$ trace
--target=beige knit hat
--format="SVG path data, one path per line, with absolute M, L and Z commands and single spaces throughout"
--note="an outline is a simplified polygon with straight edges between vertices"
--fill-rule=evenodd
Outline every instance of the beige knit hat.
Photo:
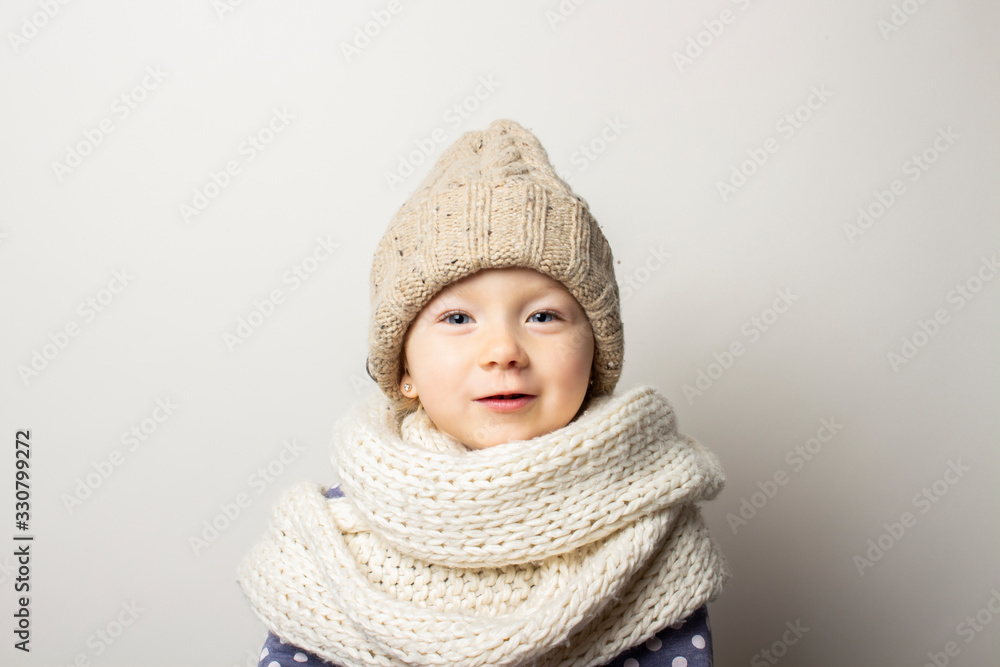
M 445 286 L 485 268 L 530 267 L 562 283 L 583 308 L 593 329 L 595 349 L 589 398 L 611 393 L 620 377 L 624 348 L 618 289 L 611 248 L 584 200 L 576 195 L 555 173 L 538 139 L 511 120 L 496 120 L 484 131 L 466 132 L 440 156 L 428 176 L 395 215 L 375 252 L 370 278 L 372 308 L 369 335 L 368 372 L 387 396 L 400 404 L 407 400 L 400 391 L 402 345 L 409 325 L 425 305 Z

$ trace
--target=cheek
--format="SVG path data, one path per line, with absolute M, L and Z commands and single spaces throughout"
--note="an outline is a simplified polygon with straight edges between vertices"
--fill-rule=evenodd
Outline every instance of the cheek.
M 585 381 L 589 378 L 593 361 L 593 341 L 583 336 L 574 336 L 563 340 L 553 346 L 547 358 L 547 371 L 567 382 L 578 382 L 582 377 Z
M 446 378 L 454 374 L 455 370 L 461 366 L 463 357 L 462 350 L 447 341 L 435 341 L 423 340 L 411 347 L 412 351 L 408 351 L 411 373 L 420 375 L 426 378 L 433 379 Z
M 585 333 L 580 334 L 577 338 L 577 343 L 578 347 L 574 350 L 574 358 L 576 369 L 579 373 L 585 374 L 589 376 L 593 362 L 594 356 L 594 340 L 588 329 Z

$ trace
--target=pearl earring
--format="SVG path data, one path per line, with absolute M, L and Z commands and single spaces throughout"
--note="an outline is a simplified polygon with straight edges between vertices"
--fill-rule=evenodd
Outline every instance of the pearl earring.
M 410 389 L 410 385 L 408 384 L 404 384 L 404 391 L 409 391 Z

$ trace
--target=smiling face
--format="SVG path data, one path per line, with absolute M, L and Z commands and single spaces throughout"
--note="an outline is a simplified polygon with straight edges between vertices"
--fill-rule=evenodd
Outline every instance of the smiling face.
M 447 286 L 429 302 L 412 322 L 404 341 L 405 364 L 399 388 L 406 397 L 417 398 L 435 426 L 473 449 L 480 449 L 515 440 L 527 440 L 568 425 L 580 408 L 587 392 L 594 352 L 593 332 L 582 307 L 560 282 L 530 268 L 486 269 Z M 493 396 L 520 394 L 522 399 L 487 399 Z

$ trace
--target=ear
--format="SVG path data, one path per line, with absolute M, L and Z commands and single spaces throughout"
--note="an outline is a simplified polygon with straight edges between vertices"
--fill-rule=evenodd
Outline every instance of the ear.
M 416 390 L 410 374 L 404 369 L 399 382 L 398 385 L 400 393 L 408 398 L 413 398 L 417 396 Z M 409 391 L 403 388 L 408 385 L 409 387 Z

